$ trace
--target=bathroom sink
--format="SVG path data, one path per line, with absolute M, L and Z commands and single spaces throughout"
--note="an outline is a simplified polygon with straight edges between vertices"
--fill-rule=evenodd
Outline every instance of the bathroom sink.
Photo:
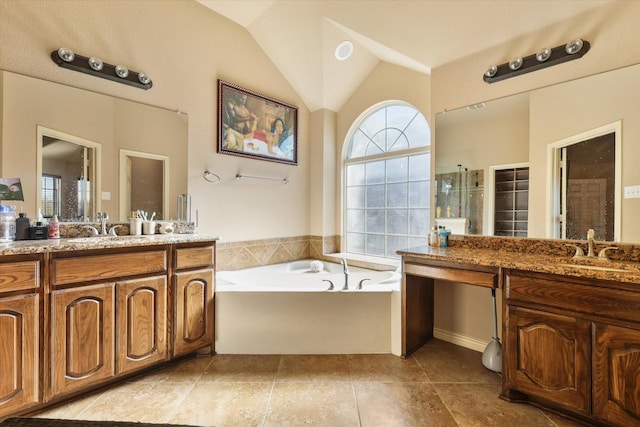
M 560 264 L 560 266 L 570 268 L 581 270 L 603 271 L 606 272 L 631 272 L 625 269 L 612 267 L 602 266 L 587 265 L 575 264 Z

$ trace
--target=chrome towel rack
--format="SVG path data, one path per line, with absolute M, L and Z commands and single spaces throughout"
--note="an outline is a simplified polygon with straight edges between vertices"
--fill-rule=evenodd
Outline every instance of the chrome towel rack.
M 288 184 L 289 180 L 286 178 L 281 178 L 263 177 L 257 176 L 245 175 L 238 173 L 236 176 L 236 180 L 247 179 L 267 180 L 272 181 L 279 181 L 283 183 L 284 184 Z
M 207 181 L 216 184 L 220 182 L 221 182 L 221 180 L 220 176 L 207 170 L 203 173 L 203 178 Z

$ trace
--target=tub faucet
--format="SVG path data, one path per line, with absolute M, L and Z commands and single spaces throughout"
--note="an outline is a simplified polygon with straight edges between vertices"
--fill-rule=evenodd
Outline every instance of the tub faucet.
M 344 291 L 349 289 L 348 287 L 348 283 L 349 271 L 347 262 L 346 258 L 343 258 L 342 261 L 343 272 L 345 277 L 344 286 L 341 290 L 343 290 Z

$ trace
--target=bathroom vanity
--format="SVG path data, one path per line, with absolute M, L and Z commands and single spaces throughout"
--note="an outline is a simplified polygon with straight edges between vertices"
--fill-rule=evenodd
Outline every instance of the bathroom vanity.
M 3 347 L 0 353 L 0 419 L 10 415 L 25 413 L 122 379 L 135 373 L 210 346 L 213 352 L 215 267 L 215 238 L 192 235 L 166 235 L 135 238 L 95 238 L 16 242 L 0 247 L 0 341 Z
M 552 245 L 546 245 L 547 251 L 542 253 L 529 252 L 518 244 L 532 239 L 495 240 L 497 246 L 434 248 L 426 246 L 402 251 L 403 265 L 403 319 L 402 323 L 403 355 L 409 354 L 432 337 L 433 319 L 433 280 L 444 280 L 502 289 L 503 295 L 503 341 L 502 392 L 500 397 L 510 402 L 528 402 L 595 424 L 625 426 L 640 424 L 640 268 L 639 262 L 620 261 L 580 263 L 565 254 L 560 242 L 554 255 Z M 630 247 L 623 257 L 632 258 L 638 255 L 638 248 Z

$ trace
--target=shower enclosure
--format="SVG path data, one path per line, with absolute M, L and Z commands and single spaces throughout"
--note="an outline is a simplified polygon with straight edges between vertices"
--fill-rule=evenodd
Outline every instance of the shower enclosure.
M 482 234 L 483 205 L 484 191 L 484 171 L 481 169 L 472 171 L 460 164 L 450 168 L 451 172 L 436 173 L 435 178 L 435 195 L 436 223 L 439 218 L 468 218 L 468 226 L 465 234 Z

